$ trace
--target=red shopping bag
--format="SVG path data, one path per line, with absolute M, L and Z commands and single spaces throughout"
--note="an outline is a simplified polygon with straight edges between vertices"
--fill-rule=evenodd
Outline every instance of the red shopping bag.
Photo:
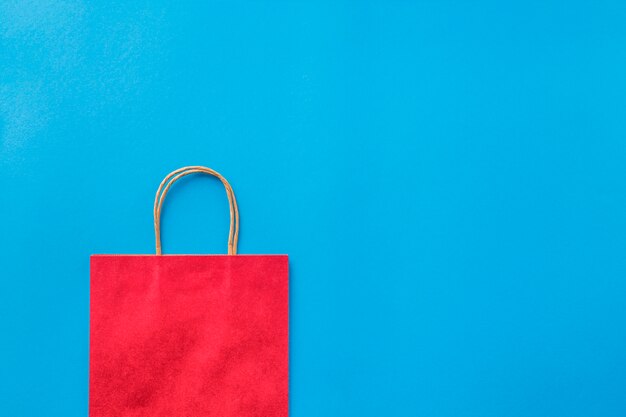
M 158 189 L 154 208 L 156 255 L 92 255 L 91 260 L 91 291 L 89 417 L 127 417 L 269 416 L 286 417 L 288 413 L 288 259 L 286 255 L 237 255 L 238 211 L 234 191 L 223 176 L 206 167 L 185 167 L 171 173 L 163 181 Z M 216 176 L 224 184 L 230 205 L 231 221 L 227 255 L 161 255 L 160 234 L 160 213 L 163 200 L 173 183 L 182 177 L 194 173 L 204 173 Z

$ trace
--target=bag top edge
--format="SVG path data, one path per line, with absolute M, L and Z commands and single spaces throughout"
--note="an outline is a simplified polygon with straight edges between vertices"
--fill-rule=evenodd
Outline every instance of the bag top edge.
M 238 254 L 234 255 L 222 254 L 164 254 L 160 255 L 152 254 L 91 254 L 90 257 L 288 257 L 288 254 Z

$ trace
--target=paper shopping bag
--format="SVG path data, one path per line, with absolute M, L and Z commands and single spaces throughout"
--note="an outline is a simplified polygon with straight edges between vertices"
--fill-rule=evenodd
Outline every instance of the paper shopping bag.
M 206 167 L 185 167 L 171 173 L 163 181 L 158 189 L 154 208 L 156 255 L 92 255 L 91 263 L 89 417 L 197 417 L 201 416 L 238 417 L 286 417 L 288 413 L 288 257 L 284 255 L 240 255 L 236 254 L 239 225 L 239 215 L 234 192 L 224 177 Z M 160 240 L 160 214 L 163 200 L 174 181 L 192 173 L 203 173 L 215 176 L 224 184 L 230 205 L 231 223 L 228 242 L 228 255 L 162 255 Z

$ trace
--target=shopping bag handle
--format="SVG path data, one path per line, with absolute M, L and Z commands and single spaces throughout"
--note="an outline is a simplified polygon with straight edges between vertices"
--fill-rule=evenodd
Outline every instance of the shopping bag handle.
M 183 177 L 191 174 L 200 173 L 208 174 L 217 177 L 224 185 L 229 203 L 230 213 L 230 225 L 228 241 L 228 255 L 236 255 L 237 251 L 239 228 L 239 215 L 238 208 L 234 192 L 227 180 L 220 174 L 214 170 L 203 166 L 187 166 L 176 170 L 167 175 L 160 184 L 155 197 L 154 208 L 154 224 L 156 243 L 156 255 L 162 255 L 160 232 L 160 220 L 162 205 L 165 198 L 171 186 L 178 180 Z

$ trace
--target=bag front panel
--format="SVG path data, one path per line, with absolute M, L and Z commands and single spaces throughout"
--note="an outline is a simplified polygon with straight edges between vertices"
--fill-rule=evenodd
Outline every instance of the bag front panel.
M 91 260 L 90 417 L 137 416 L 271 416 L 286 417 L 288 413 L 288 257 L 283 255 L 211 255 L 207 256 L 183 255 L 94 255 Z

